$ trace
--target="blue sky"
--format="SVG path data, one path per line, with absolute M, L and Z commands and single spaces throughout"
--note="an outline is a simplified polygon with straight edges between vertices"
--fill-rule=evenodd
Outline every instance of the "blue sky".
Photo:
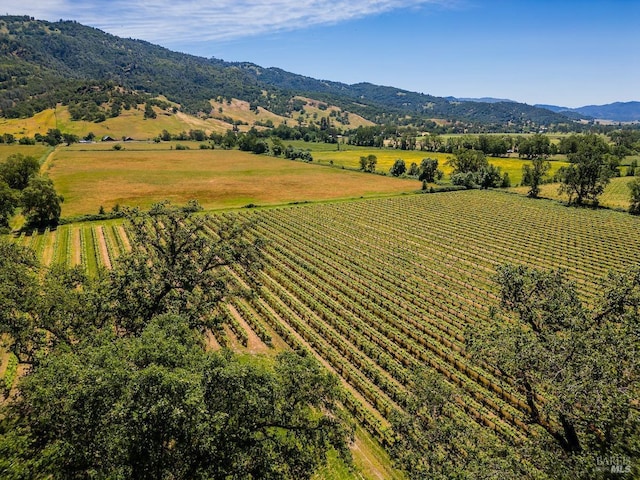
M 640 0 L 369 0 L 21 0 L 0 0 L 0 13 L 20 14 L 48 20 L 71 19 L 120 36 L 143 39 L 174 50 L 232 61 L 249 61 L 267 67 L 273 66 L 311 77 L 352 83 L 364 81 L 440 96 L 507 98 L 531 104 L 546 103 L 572 107 L 640 99 Z

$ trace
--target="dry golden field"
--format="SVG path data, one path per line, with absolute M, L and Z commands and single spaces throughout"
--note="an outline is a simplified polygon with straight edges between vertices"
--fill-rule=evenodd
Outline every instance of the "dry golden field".
M 109 211 L 115 204 L 146 207 L 165 198 L 177 204 L 196 198 L 206 209 L 237 208 L 248 204 L 269 205 L 305 201 L 317 201 L 377 196 L 414 191 L 420 188 L 420 183 L 415 180 L 393 178 L 350 171 L 232 150 L 200 150 L 197 143 L 188 143 L 190 150 L 178 151 L 171 148 L 174 144 L 123 143 L 124 150 L 116 151 L 103 143 L 58 148 L 50 157 L 45 168 L 64 199 L 62 217 L 88 213 L 97 213 L 100 205 Z

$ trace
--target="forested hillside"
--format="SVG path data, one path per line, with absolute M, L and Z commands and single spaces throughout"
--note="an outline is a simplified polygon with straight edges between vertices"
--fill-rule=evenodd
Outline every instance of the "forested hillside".
M 211 110 L 210 99 L 235 98 L 249 102 L 253 108 L 260 106 L 277 114 L 289 113 L 295 107 L 292 96 L 302 94 L 330 103 L 379 123 L 405 123 L 426 127 L 433 124 L 434 119 L 457 123 L 459 128 L 480 131 L 530 131 L 542 127 L 566 129 L 573 122 L 566 117 L 540 108 L 512 102 L 490 104 L 478 102 L 463 102 L 366 83 L 351 85 L 314 79 L 271 68 L 266 69 L 250 63 L 233 63 L 178 53 L 143 41 L 120 38 L 72 21 L 48 22 L 25 17 L 3 16 L 0 20 L 0 115 L 7 117 L 26 117 L 59 103 L 70 104 L 84 103 L 127 105 L 127 101 L 112 97 L 139 95 L 138 102 L 148 101 L 147 94 L 151 97 L 164 96 L 188 113 L 207 113 Z

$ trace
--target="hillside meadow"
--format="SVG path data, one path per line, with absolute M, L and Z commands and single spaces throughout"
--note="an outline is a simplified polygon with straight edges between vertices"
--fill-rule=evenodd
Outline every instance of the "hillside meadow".
M 129 110 L 123 109 L 119 116 L 97 123 L 81 120 L 72 120 L 67 106 L 59 105 L 55 108 L 47 109 L 27 118 L 0 118 L 0 134 L 9 133 L 19 138 L 25 136 L 32 137 L 37 133 L 44 134 L 50 129 L 57 129 L 83 137 L 92 131 L 98 138 L 108 135 L 114 138 L 130 137 L 136 140 L 149 140 L 155 138 L 164 130 L 174 134 L 195 129 L 202 130 L 208 133 L 224 133 L 232 128 L 231 120 L 239 123 L 237 127 L 239 131 L 246 131 L 255 126 L 261 130 L 261 124 L 270 121 L 275 126 L 289 122 L 293 123 L 299 119 L 305 124 L 319 122 L 322 117 L 327 118 L 341 127 L 345 126 L 335 118 L 331 119 L 330 114 L 342 115 L 342 109 L 330 105 L 324 110 L 319 109 L 317 101 L 301 97 L 295 97 L 306 103 L 302 114 L 296 113 L 291 117 L 277 115 L 260 107 L 251 111 L 249 102 L 236 99 L 228 101 L 211 101 L 212 110 L 210 116 L 194 116 L 179 111 L 175 113 L 153 106 L 156 118 L 144 118 L 145 105 L 141 104 Z M 373 123 L 355 114 L 349 114 L 349 129 Z
M 123 150 L 117 151 L 107 144 L 103 143 L 59 147 L 48 159 L 45 169 L 53 180 L 59 193 L 65 198 L 62 208 L 62 217 L 97 212 L 101 206 L 110 210 L 115 204 L 145 207 L 167 198 L 175 203 L 182 203 L 195 198 L 207 209 L 238 208 L 249 204 L 272 205 L 292 202 L 321 201 L 398 194 L 418 190 L 421 184 L 415 180 L 361 174 L 357 172 L 242 152 L 235 150 L 200 150 L 197 143 L 189 143 L 190 150 L 174 150 L 175 143 L 160 144 L 127 142 L 122 144 Z
M 98 138 L 108 135 L 114 138 L 130 137 L 139 140 L 147 140 L 157 137 L 164 129 L 175 134 L 192 129 L 200 129 L 210 132 L 217 132 L 222 133 L 231 128 L 230 124 L 218 119 L 202 119 L 181 113 L 173 114 L 165 112 L 154 106 L 157 117 L 153 119 L 144 119 L 144 105 L 139 105 L 137 109 L 123 110 L 119 116 L 114 118 L 108 118 L 103 122 L 73 121 L 67 107 L 59 106 L 54 109 L 48 109 L 38 113 L 31 117 L 14 119 L 0 118 L 0 132 L 13 134 L 17 137 L 27 136 L 32 137 L 37 133 L 44 134 L 50 129 L 58 129 L 66 133 L 70 133 L 83 137 L 92 131 Z

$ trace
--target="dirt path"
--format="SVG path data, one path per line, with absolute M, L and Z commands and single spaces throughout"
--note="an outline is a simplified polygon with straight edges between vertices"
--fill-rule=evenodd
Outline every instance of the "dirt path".
M 40 172 L 43 173 L 47 172 L 50 169 L 53 162 L 53 158 L 56 151 L 58 147 L 54 147 L 56 148 L 52 148 L 49 152 L 45 154 L 43 162 L 41 163 Z
M 205 334 L 205 339 L 206 349 L 214 351 L 219 350 L 222 348 L 215 337 L 215 336 L 211 330 L 207 330 Z
M 363 464 L 359 466 L 364 470 L 366 470 L 368 474 L 374 478 L 382 480 L 390 478 L 383 472 L 384 468 L 376 457 L 374 452 L 364 444 L 363 440 L 361 439 L 359 435 L 355 435 L 353 444 L 350 447 L 353 456 Z
M 235 352 L 239 352 L 245 348 L 240 342 L 237 337 L 228 324 L 224 323 L 222 326 L 223 334 L 225 336 L 228 343 L 227 346 L 230 349 Z
M 132 248 L 125 229 L 123 225 L 119 225 L 117 228 L 117 232 L 121 239 L 126 251 L 130 252 Z
M 53 260 L 55 252 L 56 241 L 58 233 L 57 230 L 51 230 L 45 239 L 45 245 L 43 250 L 42 263 L 45 266 L 50 266 Z
M 70 246 L 71 254 L 71 266 L 76 266 L 81 265 L 82 261 L 82 256 L 81 252 L 82 248 L 81 237 L 80 239 L 81 232 L 79 228 L 74 228 L 71 232 L 71 236 L 70 240 L 71 244 Z
M 241 315 L 233 305 L 229 304 L 229 311 L 235 319 L 245 331 L 248 337 L 247 347 L 244 348 L 251 354 L 263 353 L 269 353 L 270 349 L 258 336 L 254 331 L 247 323 Z
M 99 250 L 99 254 L 101 258 L 102 263 L 106 268 L 111 269 L 112 267 L 105 237 L 104 232 L 103 226 L 98 226 L 94 231 L 96 237 Z
M 9 354 L 7 351 L 1 350 L 0 351 L 0 379 L 4 379 L 5 372 L 8 365 Z
M 272 339 L 272 349 L 278 352 L 290 348 L 287 344 L 273 329 L 266 321 L 261 321 L 262 325 L 265 330 L 271 335 Z M 242 287 L 248 290 L 252 290 L 249 286 L 236 272 L 229 268 L 227 268 L 228 273 L 232 275 L 238 282 Z M 246 304 L 247 308 L 257 317 L 255 318 L 261 319 L 260 315 L 250 304 Z

